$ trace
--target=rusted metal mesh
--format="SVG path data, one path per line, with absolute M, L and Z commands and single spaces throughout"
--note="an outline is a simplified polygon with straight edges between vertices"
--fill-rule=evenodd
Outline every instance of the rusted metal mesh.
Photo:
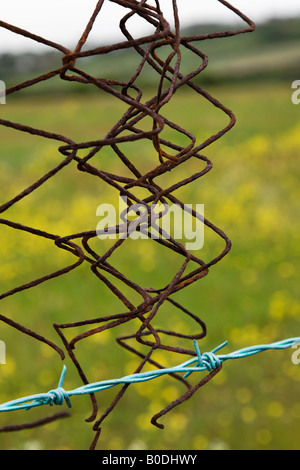
M 247 23 L 247 27 L 243 29 L 190 36 L 181 37 L 177 0 L 173 0 L 174 27 L 173 31 L 163 15 L 164 3 L 157 0 L 151 2 L 130 0 L 106 0 L 123 6 L 126 14 L 120 22 L 120 28 L 125 37 L 124 41 L 87 50 L 83 50 L 96 19 L 101 12 L 104 0 L 99 0 L 89 22 L 73 52 L 63 46 L 1 21 L 0 26 L 12 32 L 51 47 L 62 54 L 62 67 L 14 86 L 7 90 L 7 96 L 57 76 L 62 80 L 93 86 L 120 100 L 129 107 L 104 137 L 95 136 L 95 140 L 87 142 L 76 142 L 65 136 L 1 119 L 0 124 L 9 128 L 59 142 L 58 150 L 62 158 L 58 165 L 15 197 L 3 204 L 0 209 L 2 214 L 56 175 L 67 165 L 73 165 L 78 171 L 89 173 L 114 188 L 119 195 L 128 197 L 128 205 L 139 204 L 146 206 L 157 203 L 176 204 L 184 209 L 184 203 L 174 196 L 174 191 L 206 175 L 212 169 L 212 162 L 200 152 L 219 139 L 235 125 L 235 117 L 233 113 L 193 81 L 208 65 L 208 57 L 192 43 L 217 38 L 222 38 L 252 31 L 255 27 L 254 23 L 242 13 L 224 0 L 217 0 Z M 131 335 L 116 338 L 119 345 L 140 357 L 141 363 L 133 373 L 138 373 L 148 364 L 157 368 L 164 367 L 151 357 L 156 349 L 193 356 L 197 355 L 194 350 L 168 345 L 164 338 L 173 337 L 199 340 L 206 335 L 206 326 L 202 320 L 172 298 L 174 294 L 188 287 L 208 274 L 209 268 L 217 263 L 230 251 L 231 242 L 223 231 L 204 218 L 205 227 L 214 232 L 224 241 L 225 247 L 215 258 L 205 262 L 190 252 L 178 241 L 161 237 L 153 241 L 182 257 L 182 264 L 179 270 L 171 275 L 172 280 L 160 289 L 145 288 L 129 279 L 110 263 L 110 257 L 121 245 L 126 244 L 126 238 L 117 239 L 104 255 L 97 254 L 89 244 L 97 235 L 96 230 L 68 235 L 57 235 L 1 218 L 0 223 L 14 230 L 20 230 L 48 240 L 60 250 L 65 250 L 74 256 L 74 261 L 64 268 L 14 288 L 0 295 L 0 300 L 68 273 L 84 263 L 90 264 L 91 273 L 107 286 L 124 304 L 126 312 L 95 318 L 88 317 L 73 323 L 62 323 L 53 325 L 64 347 L 0 314 L 1 321 L 38 341 L 45 343 L 56 351 L 63 360 L 67 354 L 74 364 L 83 383 L 89 383 L 84 370 L 77 358 L 74 346 L 85 338 L 134 320 L 140 320 L 140 327 Z M 227 126 L 200 144 L 196 144 L 196 138 L 190 132 L 164 117 L 164 107 L 181 87 L 187 87 L 227 115 L 230 121 Z M 129 81 L 119 81 L 92 76 L 76 66 L 77 60 L 93 56 L 107 54 L 130 48 L 141 60 Z M 157 319 L 161 307 L 165 302 L 170 304 L 195 322 L 195 332 L 190 336 L 177 331 L 154 328 L 152 320 Z M 122 144 L 128 142 L 136 142 L 136 147 L 143 138 L 153 143 L 153 169 L 143 175 L 132 160 L 132 155 L 124 155 Z M 160 187 L 156 180 L 160 176 L 186 164 L 192 159 L 197 159 L 204 166 L 200 171 L 168 187 Z M 97 398 L 91 393 L 92 412 L 86 421 L 93 422 L 95 437 L 90 448 L 94 449 L 99 438 L 102 422 L 113 410 L 128 388 L 128 384 L 121 388 L 105 412 L 99 418 Z M 189 398 L 218 372 L 220 368 L 210 373 L 196 385 L 192 385 L 180 376 L 173 373 L 174 379 L 181 381 L 188 389 L 183 395 L 152 417 L 152 423 L 162 429 L 158 419 Z M 120 160 L 120 174 L 112 174 L 93 164 L 93 158 L 106 146 L 111 147 Z M 137 85 L 138 78 L 143 74 L 145 63 L 158 74 L 158 90 L 153 98 L 143 102 L 143 91 Z M 137 16 L 143 18 L 154 29 L 154 33 L 134 40 L 127 28 L 127 21 Z M 161 138 L 164 127 L 188 138 L 189 143 L 185 148 Z M 63 412 L 32 423 L 4 427 L 1 431 L 9 431 L 30 428 L 67 415 Z M 182 53 L 185 49 L 194 54 L 197 68 L 184 75 L 182 71 Z M 140 295 L 140 303 L 136 306 L 111 280 L 112 277 Z M 86 326 L 86 331 L 69 341 L 64 334 L 65 329 L 71 330 L 78 326 Z M 127 343 L 131 340 L 148 347 L 148 354 L 143 354 Z M 148 196 L 140 200 L 134 193 L 134 188 L 142 188 L 148 192 Z M 124 163 L 133 176 L 127 178 L 121 174 Z M 162 59 L 159 54 L 162 47 L 170 49 L 167 57 Z M 187 274 L 187 268 L 190 262 L 196 263 L 198 267 Z M 144 121 L 148 122 L 150 117 L 152 124 L 147 130 L 142 129 Z M 202 216 L 193 211 L 193 217 Z M 86 155 L 78 157 L 83 150 Z

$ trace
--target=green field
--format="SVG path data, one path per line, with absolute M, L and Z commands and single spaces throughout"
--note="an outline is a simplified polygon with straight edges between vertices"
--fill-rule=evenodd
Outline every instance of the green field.
M 300 107 L 292 104 L 290 80 L 279 82 L 247 82 L 237 86 L 209 86 L 208 91 L 236 113 L 237 124 L 231 132 L 203 152 L 214 162 L 214 169 L 203 178 L 174 194 L 185 203 L 204 203 L 206 218 L 224 230 L 233 242 L 232 251 L 201 280 L 173 297 L 202 318 L 208 327 L 207 337 L 200 343 L 201 352 L 208 351 L 227 339 L 229 344 L 224 352 L 256 344 L 272 342 L 299 335 L 300 302 L 297 275 L 299 267 L 299 183 Z M 292 363 L 292 351 L 272 352 L 239 361 L 226 363 L 218 376 L 185 403 L 161 419 L 166 428 L 162 431 L 149 424 L 151 417 L 185 391 L 176 381 L 166 377 L 141 385 L 132 385 L 103 426 L 98 448 L 110 450 L 123 449 L 290 449 L 299 449 L 300 404 L 299 400 L 300 368 Z M 2 300 L 0 313 L 36 331 L 59 344 L 59 340 L 52 326 L 53 322 L 65 323 L 123 311 L 123 307 L 94 276 L 88 266 L 84 265 L 72 273 Z M 39 189 L 4 213 L 2 217 L 61 235 L 95 229 L 97 222 L 96 209 L 99 204 L 112 201 L 113 191 L 91 176 L 77 171 L 75 164 L 69 166 Z M 33 97 L 9 97 L 6 106 L 1 108 L 3 118 L 66 135 L 78 142 L 102 137 L 126 109 L 120 103 L 100 94 L 83 96 Z M 0 365 L 0 402 L 56 387 L 62 364 L 57 354 L 49 348 L 1 323 L 0 338 L 7 346 L 7 365 Z M 1 127 L 0 187 L 2 203 L 15 195 L 60 161 L 56 143 Z M 58 250 L 52 243 L 0 225 L 1 293 L 66 265 L 70 259 L 65 251 Z M 93 437 L 92 426 L 84 421 L 90 414 L 90 400 L 86 397 L 73 399 L 72 416 L 41 428 L 0 435 L 0 449 L 87 449 Z M 114 337 L 137 331 L 138 323 L 130 323 L 83 341 L 75 350 L 90 382 L 131 374 L 139 361 L 116 344 Z M 129 240 L 112 261 L 120 270 L 143 286 L 160 287 L 170 281 L 181 261 L 163 250 L 150 240 L 136 242 Z M 190 130 L 200 142 L 226 125 L 228 121 L 222 113 L 191 92 L 180 92 L 165 110 L 173 121 Z M 155 326 L 167 326 L 181 331 L 193 331 L 193 323 L 189 324 L 177 311 L 165 306 L 157 317 Z M 154 167 L 157 157 L 149 144 L 136 144 L 128 147 L 134 161 L 142 171 Z M 0 426 L 27 422 L 52 413 L 52 408 L 0 415 Z M 223 249 L 223 244 L 206 229 L 202 259 L 209 260 Z M 110 172 L 121 172 L 119 162 L 106 150 L 95 158 L 95 165 Z M 69 389 L 82 385 L 69 359 L 65 387 Z M 104 411 L 114 396 L 114 390 L 99 393 L 100 411 Z M 158 351 L 155 358 L 167 366 L 183 360 Z M 197 172 L 197 161 L 190 160 L 183 169 L 185 175 Z M 106 242 L 97 241 L 100 252 L 108 246 Z M 183 175 L 174 174 L 169 177 L 171 181 Z M 166 178 L 160 184 L 169 184 Z

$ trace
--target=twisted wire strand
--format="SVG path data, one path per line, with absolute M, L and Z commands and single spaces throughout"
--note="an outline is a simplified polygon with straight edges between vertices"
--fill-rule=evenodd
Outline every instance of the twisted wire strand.
M 140 372 L 136 374 L 132 374 L 118 379 L 106 380 L 81 386 L 71 391 L 67 391 L 63 388 L 63 384 L 67 370 L 64 364 L 59 383 L 57 388 L 46 393 L 37 394 L 8 402 L 0 405 L 0 412 L 13 411 L 23 409 L 28 410 L 31 408 L 44 405 L 63 405 L 65 401 L 68 407 L 72 407 L 70 397 L 75 396 L 80 396 L 105 390 L 121 384 L 133 384 L 145 382 L 158 378 L 164 375 L 177 373 L 178 374 L 185 373 L 185 376 L 194 372 L 201 372 L 206 371 L 211 372 L 216 369 L 221 367 L 223 362 L 230 360 L 243 359 L 270 350 L 281 350 L 290 348 L 300 343 L 300 337 L 295 337 L 268 344 L 251 346 L 226 354 L 217 355 L 216 353 L 229 343 L 227 341 L 214 349 L 201 355 L 198 344 L 194 339 L 194 342 L 197 358 L 190 359 L 174 367 L 157 370 Z
M 208 58 L 198 47 L 199 41 L 229 37 L 250 32 L 255 29 L 255 23 L 225 0 L 217 0 L 248 25 L 241 29 L 186 36 L 181 36 L 180 17 L 177 0 L 172 0 L 174 23 L 175 27 L 173 32 L 163 13 L 163 2 L 155 0 L 152 5 L 144 0 L 99 0 L 74 50 L 70 50 L 62 45 L 0 20 L 0 28 L 42 44 L 61 54 L 62 66 L 21 83 L 15 84 L 7 90 L 7 96 L 56 78 L 105 93 L 127 105 L 127 110 L 104 136 L 96 136 L 92 141 L 76 142 L 68 136 L 1 118 L 0 125 L 22 133 L 57 142 L 61 161 L 51 170 L 8 201 L 4 201 L 0 207 L 1 214 L 33 193 L 67 166 L 82 173 L 87 173 L 113 189 L 122 197 L 128 197 L 128 212 L 134 203 L 147 208 L 151 203 L 174 204 L 186 210 L 184 202 L 173 195 L 176 190 L 205 176 L 212 168 L 212 162 L 201 152 L 232 129 L 236 122 L 234 113 L 193 80 L 208 67 Z M 168 375 L 187 386 L 187 392 L 151 419 L 156 426 L 156 420 L 189 397 L 200 387 L 213 378 L 222 365 L 213 352 L 201 356 L 199 350 L 186 347 L 173 346 L 163 341 L 162 336 L 199 340 L 207 334 L 206 326 L 199 316 L 191 312 L 170 297 L 208 275 L 210 268 L 220 262 L 231 250 L 231 241 L 223 230 L 194 210 L 192 216 L 201 220 L 205 226 L 223 240 L 224 248 L 210 260 L 203 260 L 196 254 L 189 252 L 178 240 L 164 238 L 158 228 L 159 237 L 153 241 L 164 247 L 166 251 L 182 258 L 181 266 L 160 288 L 145 287 L 136 283 L 110 263 L 110 258 L 129 238 L 125 236 L 117 240 L 106 253 L 98 253 L 89 245 L 97 236 L 96 229 L 70 234 L 54 234 L 4 218 L 0 218 L 0 224 L 44 239 L 74 257 L 75 261 L 56 271 L 32 280 L 0 294 L 1 300 L 68 274 L 83 264 L 89 265 L 91 273 L 124 305 L 124 312 L 93 318 L 88 316 L 80 321 L 54 323 L 53 326 L 62 343 L 62 347 L 38 333 L 1 314 L 0 320 L 15 329 L 51 347 L 64 359 L 68 354 L 85 387 L 89 385 L 89 380 L 75 353 L 75 345 L 89 337 L 136 320 L 140 321 L 140 328 L 130 335 L 116 337 L 117 343 L 126 350 L 140 357 L 141 361 L 133 375 L 140 374 L 147 363 L 157 367 L 157 373 L 166 373 L 164 367 L 155 360 L 152 353 L 159 349 L 164 351 L 190 355 L 198 361 L 194 369 L 200 370 L 202 366 L 210 373 L 196 386 L 192 386 L 186 379 L 193 370 L 186 370 L 186 377 L 180 377 L 181 369 L 168 370 Z M 229 123 L 199 144 L 192 133 L 164 116 L 164 107 L 181 87 L 188 88 L 227 116 Z M 82 65 L 85 58 L 126 50 L 132 50 L 140 59 L 140 63 L 129 80 L 121 81 L 93 76 L 85 71 Z M 90 49 L 84 48 L 105 2 L 117 4 L 125 8 L 126 13 L 120 22 L 120 29 L 126 40 L 113 44 L 101 45 Z M 193 319 L 197 328 L 192 334 L 154 327 L 153 323 L 164 304 L 174 309 L 184 317 Z M 137 143 L 142 140 L 148 141 L 153 145 L 154 167 L 143 174 L 130 155 L 124 153 L 123 143 Z M 95 438 L 90 448 L 95 448 L 103 421 L 113 410 L 126 391 L 131 382 L 127 381 L 104 413 L 97 420 L 98 406 L 93 387 L 88 388 L 91 400 L 92 410 L 86 422 L 94 422 Z M 161 176 L 188 164 L 192 158 L 202 166 L 197 172 L 166 187 L 161 187 L 157 180 Z M 120 174 L 112 174 L 92 161 L 105 147 L 110 147 L 120 162 Z M 144 101 L 144 92 L 138 84 L 138 80 L 145 72 L 146 65 L 156 72 L 158 78 L 156 94 Z M 146 21 L 154 30 L 152 34 L 137 38 L 133 37 L 128 26 L 128 21 L 137 16 Z M 45 403 L 52 405 L 68 401 L 63 387 L 44 395 Z M 185 75 L 182 73 L 183 53 L 184 49 L 194 54 L 198 64 L 196 68 Z M 186 147 L 165 139 L 163 133 L 167 128 L 188 139 Z M 68 341 L 63 331 L 85 325 L 86 331 Z M 127 342 L 134 338 L 139 345 L 148 346 L 148 353 L 144 354 Z M 147 190 L 149 194 L 141 200 L 134 191 L 137 187 Z M 134 303 L 126 292 L 128 287 L 133 294 L 139 294 L 140 301 Z M 167 47 L 170 53 L 164 60 L 160 55 L 160 51 Z M 126 230 L 126 223 L 115 228 L 120 235 Z M 143 130 L 143 122 L 150 118 L 152 125 Z M 125 166 L 131 177 L 125 177 L 121 170 Z M 151 239 L 150 229 L 146 222 L 146 232 Z M 189 271 L 192 262 L 197 266 Z M 40 401 L 35 401 L 35 406 L 39 406 Z

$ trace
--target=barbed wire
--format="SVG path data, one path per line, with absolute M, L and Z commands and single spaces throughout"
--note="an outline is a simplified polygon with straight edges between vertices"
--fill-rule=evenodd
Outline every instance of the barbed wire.
M 152 204 L 175 204 L 186 211 L 185 203 L 173 195 L 176 190 L 193 182 L 206 175 L 212 168 L 212 161 L 200 152 L 229 132 L 235 124 L 235 114 L 193 80 L 208 66 L 208 58 L 195 44 L 205 40 L 223 38 L 253 31 L 256 27 L 249 18 L 225 0 L 217 0 L 248 25 L 242 29 L 187 36 L 181 36 L 180 17 L 176 0 L 172 0 L 174 26 L 173 31 L 163 12 L 163 2 L 156 0 L 152 2 L 129 0 L 100 0 L 74 50 L 0 20 L 0 27 L 49 47 L 61 53 L 62 65 L 58 68 L 15 85 L 5 91 L 8 96 L 56 77 L 64 81 L 91 87 L 125 103 L 127 109 L 106 135 L 91 141 L 77 142 L 66 136 L 1 118 L 0 125 L 21 132 L 58 142 L 58 151 L 62 158 L 60 163 L 11 199 L 0 205 L 1 214 L 35 191 L 69 165 L 75 164 L 78 171 L 90 174 L 114 189 L 120 197 L 127 198 L 128 213 L 135 203 L 147 208 Z M 201 259 L 172 237 L 165 239 L 159 229 L 159 236 L 153 241 L 183 257 L 180 269 L 172 274 L 171 281 L 166 278 L 164 287 L 157 289 L 143 287 L 127 277 L 110 263 L 110 258 L 129 237 L 122 236 L 103 254 L 98 253 L 89 245 L 98 235 L 96 229 L 78 233 L 57 235 L 1 217 L 0 224 L 47 240 L 58 248 L 74 256 L 74 261 L 60 269 L 9 290 L 0 295 L 0 300 L 67 274 L 84 264 L 89 265 L 91 272 L 124 304 L 125 312 L 67 323 L 54 323 L 53 327 L 62 342 L 60 346 L 42 335 L 1 314 L 0 320 L 8 325 L 54 349 L 64 361 L 67 354 L 73 363 L 84 385 L 88 386 L 89 382 L 83 367 L 80 363 L 75 352 L 75 345 L 84 339 L 135 320 L 140 321 L 140 327 L 131 335 L 115 338 L 118 344 L 139 357 L 141 361 L 134 374 L 140 374 L 147 363 L 162 371 L 163 367 L 152 356 L 154 351 L 161 350 L 197 357 L 195 349 L 169 345 L 161 336 L 199 340 L 206 336 L 206 325 L 200 317 L 170 297 L 208 275 L 210 268 L 222 260 L 231 249 L 231 241 L 223 231 L 193 209 L 192 216 L 203 221 L 204 226 L 223 240 L 225 246 L 217 256 L 207 261 Z M 225 114 L 230 119 L 226 126 L 199 144 L 195 136 L 188 130 L 169 120 L 163 113 L 164 107 L 182 87 L 188 88 Z M 76 65 L 77 60 L 112 53 L 130 48 L 141 60 L 129 80 L 121 81 L 93 76 Z M 105 2 L 115 3 L 125 8 L 126 12 L 119 25 L 126 40 L 83 50 Z M 195 334 L 186 335 L 181 332 L 154 327 L 153 322 L 157 317 L 162 305 L 167 303 L 196 323 Z M 124 153 L 123 143 L 145 141 L 151 142 L 153 149 L 153 168 L 143 174 L 130 155 Z M 96 434 L 90 448 L 95 449 L 100 435 L 102 422 L 113 410 L 131 383 L 125 383 L 105 412 L 98 418 L 98 406 L 94 391 L 90 391 L 92 410 L 86 422 L 93 422 L 93 429 Z M 187 164 L 192 159 L 196 159 L 203 167 L 198 171 L 164 189 L 156 180 L 163 175 Z M 93 159 L 104 147 L 110 147 L 120 161 L 120 174 L 112 174 L 93 163 Z M 156 72 L 158 77 L 157 91 L 154 96 L 143 101 L 144 93 L 138 84 L 138 78 L 144 74 L 146 65 Z M 175 371 L 170 371 L 169 375 L 187 386 L 187 391 L 175 403 L 180 405 L 219 371 L 219 367 L 211 372 L 196 385 L 192 386 L 187 380 Z M 127 26 L 128 20 L 139 16 L 153 28 L 154 33 L 134 39 Z M 194 54 L 199 65 L 187 74 L 182 73 L 183 50 Z M 184 147 L 163 138 L 163 132 L 167 127 L 188 139 L 189 144 Z M 87 331 L 68 340 L 63 332 L 79 326 L 87 327 Z M 144 354 L 127 342 L 134 338 L 137 343 L 148 347 L 148 353 Z M 125 287 L 140 296 L 140 303 L 134 304 L 126 293 Z M 169 406 L 156 414 L 152 422 L 159 427 L 157 420 L 173 408 Z M 134 194 L 135 188 L 142 188 L 147 191 L 147 197 L 141 199 Z M 16 426 L 17 430 L 43 424 L 40 420 L 34 423 Z M 168 49 L 168 56 L 163 60 L 159 55 L 161 48 Z M 145 233 L 152 239 L 149 218 Z M 125 177 L 122 171 L 125 165 L 130 173 L 131 177 Z M 144 122 L 148 123 L 150 117 L 152 125 L 143 130 Z M 192 263 L 197 265 L 196 269 L 188 270 Z M 122 226 L 117 226 L 117 232 L 122 233 Z M 55 415 L 54 419 L 66 416 Z M 83 150 L 85 156 L 79 156 Z M 118 285 L 124 285 L 124 291 Z
M 195 372 L 201 372 L 206 371 L 215 373 L 216 370 L 222 367 L 223 362 L 235 359 L 242 359 L 270 350 L 281 350 L 290 348 L 299 345 L 300 341 L 300 337 L 295 337 L 264 345 L 256 345 L 240 349 L 231 353 L 219 355 L 215 354 L 227 345 L 227 341 L 223 343 L 210 352 L 201 353 L 197 342 L 194 339 L 194 344 L 197 357 L 188 360 L 180 364 L 170 368 L 165 368 L 158 370 L 153 370 L 130 375 L 116 379 L 110 379 L 82 386 L 70 391 L 66 391 L 63 387 L 67 369 L 64 364 L 57 388 L 45 393 L 41 393 L 13 400 L 0 405 L 0 412 L 14 411 L 19 410 L 29 410 L 33 408 L 45 405 L 63 405 L 65 402 L 70 409 L 72 406 L 70 398 L 73 396 L 80 396 L 105 390 L 120 384 L 132 384 L 146 382 L 168 374 L 184 374 L 184 378 Z M 156 426 L 163 428 L 164 426 L 155 422 Z

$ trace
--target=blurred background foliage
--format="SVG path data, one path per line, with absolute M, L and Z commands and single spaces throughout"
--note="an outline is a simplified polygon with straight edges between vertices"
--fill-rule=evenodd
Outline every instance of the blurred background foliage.
M 227 339 L 230 343 L 224 352 L 260 343 L 265 343 L 299 335 L 300 298 L 297 275 L 299 267 L 299 179 L 300 107 L 291 103 L 292 81 L 300 78 L 299 18 L 282 21 L 278 20 L 259 25 L 255 33 L 222 40 L 206 41 L 199 45 L 211 60 L 208 69 L 197 78 L 198 83 L 236 113 L 237 124 L 231 132 L 203 151 L 214 163 L 214 169 L 203 178 L 174 193 L 181 200 L 190 204 L 205 204 L 205 217 L 226 232 L 233 242 L 232 252 L 211 270 L 209 275 L 173 297 L 202 318 L 208 327 L 207 337 L 199 343 L 202 352 L 210 350 Z M 179 383 L 167 377 L 143 384 L 131 386 L 115 410 L 104 423 L 99 448 L 108 450 L 125 449 L 299 449 L 300 405 L 299 401 L 300 369 L 291 360 L 292 351 L 266 353 L 241 361 L 226 363 L 221 373 L 190 400 L 163 418 L 166 430 L 162 431 L 150 425 L 150 418 L 185 391 Z M 3 118 L 64 134 L 78 142 L 102 137 L 125 111 L 125 106 L 109 96 L 84 86 L 62 83 L 54 79 L 10 96 L 1 110 Z M 85 265 L 67 275 L 2 300 L 0 313 L 58 343 L 58 338 L 52 326 L 53 322 L 64 323 L 122 312 L 123 307 Z M 96 209 L 102 202 L 115 202 L 117 195 L 103 183 L 90 175 L 78 172 L 74 162 L 32 194 L 8 210 L 3 217 L 57 234 L 64 235 L 83 230 L 95 230 L 97 222 Z M 56 386 L 62 365 L 56 353 L 49 348 L 1 323 L 0 337 L 7 345 L 7 365 L 0 365 L 0 402 L 50 389 Z M 58 163 L 60 159 L 56 143 L 1 127 L 0 131 L 1 145 L 0 173 L 1 203 L 7 201 Z M 68 254 L 59 250 L 50 242 L 0 225 L 0 279 L 2 292 L 64 266 L 71 260 Z M 40 428 L 13 433 L 0 434 L 0 449 L 87 449 L 93 437 L 92 426 L 84 421 L 90 413 L 89 397 L 73 398 L 72 417 Z M 98 381 L 131 373 L 140 362 L 116 344 L 115 337 L 136 332 L 139 323 L 131 323 L 92 337 L 78 344 L 76 353 L 90 381 Z M 148 240 L 128 240 L 110 261 L 128 277 L 145 286 L 160 287 L 171 279 L 182 260 Z M 225 126 L 228 121 L 225 115 L 192 91 L 180 90 L 164 110 L 165 115 L 195 135 L 199 143 Z M 55 55 L 4 55 L 0 56 L 1 77 L 9 86 L 58 66 L 60 59 Z M 131 76 L 139 59 L 127 51 L 117 57 L 103 56 L 77 64 L 95 75 L 125 80 Z M 157 157 L 149 143 L 124 144 L 124 149 L 142 172 L 156 165 Z M 194 325 L 170 305 L 162 307 L 155 324 L 185 332 L 194 331 Z M 0 415 L 0 426 L 30 421 L 52 413 L 44 409 Z M 93 160 L 94 165 L 114 173 L 121 173 L 120 161 L 105 147 Z M 223 249 L 223 243 L 206 228 L 204 246 L 199 256 L 208 261 Z M 179 172 L 163 177 L 159 184 L 165 185 L 199 170 L 199 160 L 190 160 Z M 82 384 L 69 359 L 65 387 L 70 390 Z M 167 366 L 182 362 L 182 357 L 157 351 L 153 357 Z M 146 98 L 153 95 L 153 74 L 144 73 L 141 84 Z M 104 411 L 114 396 L 116 389 L 99 394 L 100 411 Z M 224 25 L 194 27 L 185 33 L 216 30 Z M 184 70 L 193 70 L 197 65 L 187 53 L 184 62 Z M 105 251 L 112 241 L 94 241 L 95 250 Z M 166 129 L 163 137 L 179 139 L 171 130 Z M 70 339 L 81 329 L 70 331 Z

